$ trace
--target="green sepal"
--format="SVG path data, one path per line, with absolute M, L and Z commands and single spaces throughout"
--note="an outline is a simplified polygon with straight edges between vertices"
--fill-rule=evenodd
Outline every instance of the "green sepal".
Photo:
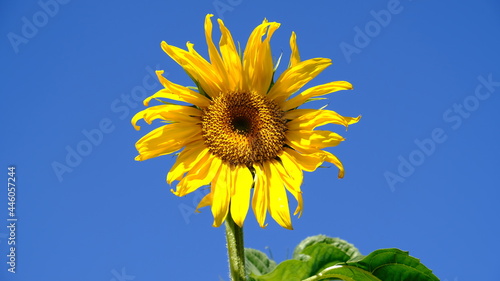
M 277 60 L 273 69 L 273 73 L 276 72 L 276 71 L 280 64 L 283 53 L 282 51 L 281 53 Z
M 197 90 L 199 94 L 208 98 L 211 99 L 211 98 L 204 90 L 201 86 L 199 82 L 190 75 L 189 72 L 185 71 L 186 73 L 194 83 L 195 83 L 196 87 L 191 86 L 187 88 L 195 89 Z
M 303 104 L 314 101 L 323 100 L 329 99 L 327 98 L 310 98 L 306 100 Z
M 176 105 L 176 104 L 162 100 L 158 98 L 154 98 L 155 100 L 161 103 L 171 105 Z

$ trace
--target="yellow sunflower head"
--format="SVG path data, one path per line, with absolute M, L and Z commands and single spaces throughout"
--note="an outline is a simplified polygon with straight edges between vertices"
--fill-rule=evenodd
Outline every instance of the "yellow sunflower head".
M 252 31 L 242 55 L 238 52 L 231 34 L 222 21 L 218 19 L 221 35 L 218 50 L 212 40 L 212 14 L 205 17 L 205 32 L 210 62 L 194 51 L 193 44 L 187 42 L 187 51 L 162 42 L 161 47 L 169 56 L 182 66 L 197 86 L 197 90 L 172 83 L 162 76 L 163 71 L 156 71 L 157 75 L 164 88 L 144 100 L 145 107 L 153 99 L 159 100 L 166 99 L 192 104 L 191 106 L 166 103 L 150 107 L 136 114 L 132 119 L 133 126 L 138 130 L 137 121 L 142 118 L 149 124 L 156 119 L 165 120 L 168 124 L 153 130 L 135 143 L 139 154 L 135 159 L 139 161 L 176 152 L 182 149 L 167 176 L 167 183 L 178 182 L 173 194 L 183 196 L 209 184 L 211 192 L 202 199 L 197 208 L 210 206 L 214 217 L 213 226 L 220 226 L 229 213 L 239 226 L 243 225 L 250 203 L 259 224 L 264 228 L 267 211 L 281 227 L 292 229 L 287 192 L 291 193 L 298 203 L 294 214 L 301 214 L 303 209 L 301 186 L 304 171 L 313 171 L 324 162 L 332 163 L 339 168 L 339 178 L 343 177 L 344 171 L 342 164 L 335 155 L 321 149 L 337 145 L 345 139 L 333 132 L 315 128 L 330 123 L 346 126 L 358 122 L 359 118 L 345 117 L 333 111 L 321 109 L 297 109 L 304 103 L 312 98 L 340 90 L 352 89 L 352 85 L 344 81 L 332 82 L 307 89 L 290 97 L 332 63 L 330 59 L 318 58 L 301 61 L 294 32 L 290 37 L 291 54 L 289 67 L 273 82 L 274 69 L 269 39 L 281 24 L 265 20 Z

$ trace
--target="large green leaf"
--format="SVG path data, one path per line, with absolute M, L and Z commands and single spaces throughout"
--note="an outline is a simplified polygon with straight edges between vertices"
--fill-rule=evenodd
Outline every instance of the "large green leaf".
M 348 263 L 348 264 L 362 268 L 376 276 L 380 279 L 387 281 L 416 280 L 425 280 L 432 281 L 439 280 L 432 272 L 432 271 L 422 264 L 419 259 L 410 256 L 408 252 L 393 248 L 389 249 L 381 249 L 373 252 L 358 262 Z
M 318 273 L 324 269 L 341 262 L 346 262 L 352 259 L 359 258 L 361 255 L 357 249 L 351 244 L 339 238 L 333 238 L 322 235 L 319 235 L 306 238 L 294 249 L 293 259 L 282 262 L 271 272 L 267 274 L 261 275 L 254 273 L 250 275 L 251 280 L 268 281 L 279 281 L 283 280 L 292 281 L 299 281 L 305 279 Z
M 330 280 L 363 281 L 411 281 L 434 281 L 439 280 L 434 274 L 417 259 L 398 249 L 385 249 L 377 250 L 364 257 L 353 245 L 339 238 L 333 238 L 322 235 L 318 235 L 304 239 L 294 250 L 293 259 L 284 261 L 271 271 L 269 266 L 260 266 L 266 270 L 249 270 L 249 279 L 253 281 L 298 281 L 305 280 L 309 281 Z M 261 259 L 265 265 L 268 259 L 265 254 L 256 251 L 261 254 L 254 254 L 252 264 L 258 264 Z

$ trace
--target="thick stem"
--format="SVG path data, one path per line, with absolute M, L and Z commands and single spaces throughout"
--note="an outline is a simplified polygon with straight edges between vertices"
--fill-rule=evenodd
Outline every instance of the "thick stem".
M 243 238 L 243 229 L 238 226 L 233 220 L 230 213 L 228 214 L 225 222 L 226 228 L 226 236 L 230 269 L 230 275 L 232 281 L 246 281 L 245 268 L 244 245 Z

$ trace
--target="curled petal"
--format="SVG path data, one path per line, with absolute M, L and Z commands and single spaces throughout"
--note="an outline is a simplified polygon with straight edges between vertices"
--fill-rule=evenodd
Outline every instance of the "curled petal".
M 242 90 L 242 73 L 243 71 L 241 59 L 235 46 L 234 41 L 230 32 L 224 25 L 222 20 L 218 19 L 218 21 L 221 33 L 221 38 L 219 44 L 220 51 L 222 56 L 225 67 L 227 72 L 232 74 L 228 76 L 230 87 L 234 90 Z
M 172 192 L 176 195 L 180 197 L 192 192 L 202 186 L 207 185 L 211 182 L 219 171 L 222 164 L 220 159 L 208 153 L 198 161 L 182 180 L 181 180 L 177 186 L 177 190 Z
M 163 71 L 155 71 L 161 83 L 165 88 L 159 91 L 153 95 L 149 97 L 144 100 L 144 105 L 148 106 L 151 99 L 158 98 L 162 98 L 175 100 L 189 103 L 195 105 L 199 107 L 206 107 L 210 105 L 210 100 L 198 93 L 185 87 L 171 82 L 162 76 Z
M 285 143 L 296 149 L 306 153 L 310 152 L 312 150 L 323 149 L 321 148 L 336 146 L 345 139 L 339 135 L 333 132 L 324 130 L 317 130 L 313 131 L 305 130 L 301 130 L 297 131 L 287 131 Z
M 141 111 L 134 115 L 131 121 L 132 124 L 137 131 L 141 127 L 136 125 L 138 120 L 143 119 L 146 123 L 151 124 L 153 120 L 157 119 L 161 119 L 166 121 L 175 122 L 189 122 L 187 123 L 196 122 L 194 123 L 200 122 L 199 116 L 203 113 L 199 110 L 193 107 L 184 106 L 180 105 L 169 105 L 163 105 L 153 106 Z M 191 117 L 196 116 L 198 117 Z
M 204 207 L 211 206 L 213 201 L 213 191 L 211 188 L 211 192 L 203 197 L 200 201 L 195 210 L 195 212 L 199 213 L 200 212 L 199 209 Z
M 300 56 L 298 48 L 296 41 L 296 36 L 295 32 L 292 32 L 292 34 L 290 38 L 290 45 L 291 51 L 290 62 L 289 67 L 293 67 L 297 65 L 300 61 Z
M 336 81 L 325 84 L 312 87 L 302 92 L 296 96 L 284 102 L 283 106 L 283 110 L 289 110 L 297 107 L 301 105 L 309 99 L 315 97 L 327 94 L 341 90 L 349 90 L 353 88 L 349 82 L 343 81 Z
M 317 152 L 310 154 L 303 154 L 289 148 L 285 148 L 284 150 L 290 157 L 294 159 L 297 164 L 300 168 L 301 169 L 305 171 L 312 172 L 316 170 L 324 161 L 326 156 L 322 153 L 321 152 Z
M 214 15 L 208 14 L 205 19 L 205 33 L 208 50 L 210 61 L 213 66 L 218 73 L 224 83 L 226 83 L 225 89 L 227 89 L 231 86 L 227 84 L 228 80 L 228 75 L 225 67 L 221 57 L 212 39 L 212 23 L 210 18 Z
M 275 30 L 279 28 L 280 24 L 275 22 L 268 22 L 265 19 L 262 24 L 256 27 L 249 37 L 245 50 L 243 58 L 243 74 L 245 79 L 246 91 L 258 93 L 262 95 L 266 94 L 270 86 L 273 75 L 273 65 L 270 44 L 270 40 Z M 262 37 L 267 34 L 266 38 L 262 42 Z
M 359 121 L 361 117 L 345 117 L 341 115 L 334 111 L 328 110 L 321 110 L 299 109 L 290 111 L 290 113 L 297 111 L 297 113 L 304 112 L 306 114 L 299 115 L 294 117 L 291 121 L 287 123 L 288 130 L 312 130 L 317 127 L 322 126 L 328 124 L 335 124 L 342 125 L 346 127 L 351 124 L 355 123 Z M 285 114 L 285 118 L 290 116 L 292 114 Z
M 173 59 L 184 68 L 184 69 L 195 81 L 199 83 L 205 92 L 212 97 L 216 97 L 221 91 L 225 90 L 224 87 L 225 84 L 216 69 L 196 52 L 193 47 L 193 44 L 187 43 L 188 52 L 177 47 L 169 45 L 164 41 L 161 44 L 162 49 Z
M 198 141 L 187 147 L 179 154 L 175 163 L 172 167 L 167 175 L 167 183 L 170 184 L 175 180 L 181 180 L 184 174 L 188 172 L 192 169 L 195 164 L 199 163 L 199 161 L 209 153 L 209 149 L 204 145 L 203 141 Z
M 325 161 L 333 164 L 339 169 L 338 176 L 338 178 L 343 178 L 344 176 L 344 168 L 342 163 L 336 156 L 331 153 L 327 151 L 322 151 L 322 154 L 325 155 Z
M 331 60 L 324 58 L 316 58 L 314 59 L 310 59 L 299 63 L 293 67 L 287 69 L 281 74 L 276 82 L 268 93 L 268 98 L 276 102 L 281 105 L 288 97 L 297 91 L 320 73 L 331 64 Z

